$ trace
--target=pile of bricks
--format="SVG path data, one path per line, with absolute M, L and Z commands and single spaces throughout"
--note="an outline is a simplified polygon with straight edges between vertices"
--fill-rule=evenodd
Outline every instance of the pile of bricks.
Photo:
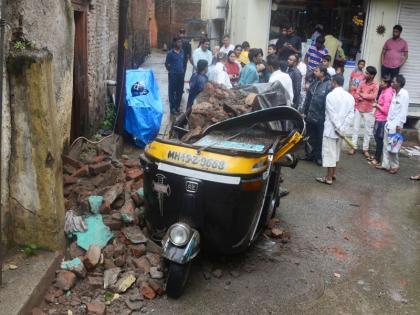
M 63 156 L 65 207 L 80 216 L 92 215 L 88 197 L 93 196 L 102 196 L 103 200 L 99 210 L 104 222 L 113 232 L 114 238 L 102 249 L 93 243 L 86 251 L 78 246 L 76 239 L 69 239 L 65 260 L 73 262 L 73 266 L 66 268 L 62 267 L 57 271 L 55 281 L 46 294 L 43 304 L 33 311 L 37 314 L 68 314 L 70 310 L 72 314 L 137 314 L 146 310 L 147 300 L 154 299 L 164 294 L 164 277 L 165 267 L 161 258 L 161 247 L 149 239 L 144 220 L 143 196 L 141 192 L 143 184 L 143 172 L 138 159 L 130 159 L 125 155 L 119 160 L 112 160 L 108 154 L 96 154 L 81 160 L 67 156 Z

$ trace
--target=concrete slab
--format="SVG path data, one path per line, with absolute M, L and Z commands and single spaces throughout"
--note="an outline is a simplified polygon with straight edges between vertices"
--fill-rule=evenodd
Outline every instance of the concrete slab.
M 25 257 L 21 252 L 15 255 L 6 260 L 3 273 L 3 284 L 0 288 L 0 315 L 27 315 L 31 310 L 39 301 L 42 297 L 54 278 L 56 270 L 62 256 L 59 252 L 39 252 L 36 256 L 30 257 Z M 7 267 L 10 265 L 16 265 L 18 269 L 11 270 Z

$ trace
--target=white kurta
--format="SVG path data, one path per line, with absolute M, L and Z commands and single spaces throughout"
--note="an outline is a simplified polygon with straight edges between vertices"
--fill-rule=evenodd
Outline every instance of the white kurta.
M 226 71 L 225 68 L 224 64 L 220 62 L 219 62 L 213 67 L 212 68 L 210 72 L 209 70 L 209 74 L 208 76 L 210 81 L 213 81 L 219 84 L 221 84 L 225 85 L 228 89 L 232 88 L 232 84 L 231 84 L 229 76 Z
M 279 81 L 285 89 L 289 95 L 291 104 L 293 101 L 294 96 L 292 80 L 288 74 L 281 71 L 282 70 L 277 70 L 272 73 L 269 80 L 269 84 L 274 82 Z
M 340 138 L 335 131 L 336 129 L 342 133 L 349 128 L 354 116 L 354 107 L 355 101 L 352 95 L 346 91 L 341 87 L 337 87 L 331 92 L 327 95 L 326 102 L 326 107 L 324 127 L 324 137 L 335 138 L 335 139 Z
M 390 134 L 395 133 L 397 127 L 402 128 L 406 121 L 407 115 L 408 115 L 409 97 L 408 91 L 402 88 L 398 93 L 399 94 L 394 93 L 394 94 L 390 107 L 388 114 L 387 122 L 385 126 L 389 131 Z

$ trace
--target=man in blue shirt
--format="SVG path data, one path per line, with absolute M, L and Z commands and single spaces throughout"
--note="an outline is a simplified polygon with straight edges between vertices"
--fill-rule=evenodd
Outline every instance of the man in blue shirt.
M 201 92 L 203 91 L 205 85 L 208 81 L 208 78 L 206 74 L 208 70 L 208 64 L 207 60 L 198 60 L 197 67 L 197 71 L 192 74 L 190 81 L 190 88 L 188 100 L 187 105 L 187 111 L 191 108 L 197 95 Z
M 245 85 L 250 84 L 259 83 L 259 77 L 256 65 L 258 61 L 259 57 L 262 57 L 261 51 L 258 49 L 253 48 L 249 50 L 248 57 L 250 61 L 250 63 L 245 66 L 242 70 L 240 76 L 239 85 Z
M 168 72 L 168 94 L 171 114 L 178 114 L 180 111 L 180 106 L 184 89 L 184 52 L 182 49 L 182 39 L 177 36 L 174 40 L 173 48 L 168 52 L 165 63 L 165 66 Z

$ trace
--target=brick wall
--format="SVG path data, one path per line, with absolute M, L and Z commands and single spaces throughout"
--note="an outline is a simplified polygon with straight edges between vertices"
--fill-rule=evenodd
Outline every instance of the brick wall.
M 107 91 L 106 80 L 116 80 L 118 41 L 118 36 L 119 0 L 96 0 L 88 13 L 88 69 L 89 91 L 89 101 L 90 133 L 95 132 L 99 127 L 104 119 L 107 100 Z
M 164 42 L 170 47 L 171 40 L 177 33 L 180 28 L 187 28 L 186 25 L 187 21 L 191 19 L 200 19 L 201 15 L 201 0 L 156 0 L 156 15 L 158 27 L 158 47 L 162 47 Z

